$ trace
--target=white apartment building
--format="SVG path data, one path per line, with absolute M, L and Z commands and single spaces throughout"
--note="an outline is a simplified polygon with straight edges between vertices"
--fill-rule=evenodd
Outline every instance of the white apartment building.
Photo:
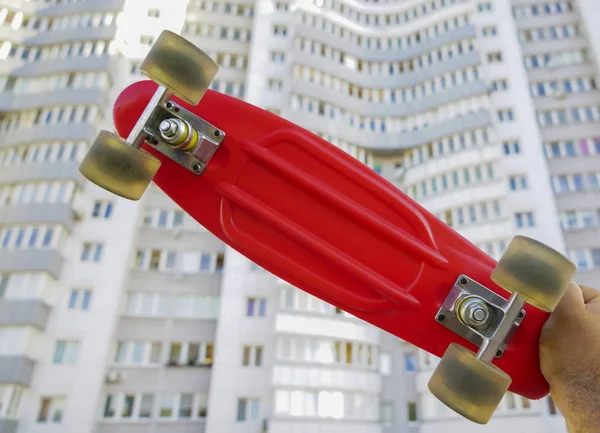
M 76 169 L 99 129 L 111 129 L 113 100 L 128 83 L 142 78 L 137 67 L 162 29 L 174 30 L 204 49 L 221 67 L 212 87 L 276 113 L 326 138 L 380 173 L 496 259 L 516 233 L 534 237 L 570 255 L 579 267 L 578 281 L 597 287 L 600 277 L 600 29 L 593 24 L 600 11 L 597 0 L 297 0 L 80 0 L 0 0 L 0 433 L 186 433 L 293 433 L 502 432 L 566 432 L 563 420 L 549 398 L 534 402 L 508 393 L 490 424 L 482 426 L 463 420 L 428 394 L 427 383 L 437 359 L 288 285 L 226 247 L 152 186 L 140 202 L 123 201 L 84 180 Z

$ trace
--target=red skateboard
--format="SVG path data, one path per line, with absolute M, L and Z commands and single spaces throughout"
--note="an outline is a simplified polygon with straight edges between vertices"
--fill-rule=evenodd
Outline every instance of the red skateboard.
M 117 135 L 102 131 L 81 165 L 81 172 L 93 182 L 121 196 L 136 200 L 142 195 L 151 180 L 192 217 L 227 244 L 263 268 L 295 286 L 441 358 L 429 384 L 431 392 L 450 408 L 477 423 L 487 423 L 507 390 L 537 400 L 550 391 L 539 368 L 538 341 L 542 326 L 574 275 L 576 267 L 556 251 L 529 238 L 516 237 L 498 263 L 362 163 L 317 136 L 277 116 L 234 98 L 207 89 L 218 68 L 210 58 L 183 38 L 165 30 L 140 67 L 153 81 L 136 82 L 121 93 L 113 109 Z

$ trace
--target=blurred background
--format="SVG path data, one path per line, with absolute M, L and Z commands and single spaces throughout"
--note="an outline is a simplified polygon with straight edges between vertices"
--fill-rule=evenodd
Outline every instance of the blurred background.
M 483 427 L 464 420 L 429 395 L 426 385 L 437 359 L 285 283 L 231 250 L 183 212 L 153 185 L 140 202 L 121 200 L 82 179 L 77 166 L 100 129 L 112 129 L 112 104 L 123 87 L 142 78 L 137 67 L 162 29 L 174 30 L 203 49 L 222 67 L 211 87 L 276 113 L 320 135 L 368 165 L 497 260 L 515 233 L 536 238 L 569 255 L 579 268 L 578 282 L 597 287 L 600 280 L 600 69 L 600 2 L 594 0 L 51 0 L 0 0 L 0 433 L 313 433 L 566 432 L 563 420 L 549 397 L 535 402 L 508 393 L 491 422 Z

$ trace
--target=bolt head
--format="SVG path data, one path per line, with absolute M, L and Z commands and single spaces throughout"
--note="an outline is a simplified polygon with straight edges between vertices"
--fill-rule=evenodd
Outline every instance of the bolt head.
M 164 120 L 160 123 L 159 128 L 162 132 L 164 132 L 168 131 L 171 125 L 169 121 L 168 120 Z
M 483 322 L 486 318 L 487 314 L 486 313 L 483 309 L 479 308 L 473 311 L 472 315 L 475 320 L 479 322 Z

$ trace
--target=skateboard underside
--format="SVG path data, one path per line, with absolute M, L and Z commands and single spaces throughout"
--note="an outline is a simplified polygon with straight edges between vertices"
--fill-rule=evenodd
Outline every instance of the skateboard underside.
M 510 294 L 492 282 L 490 276 L 496 262 L 369 168 L 329 143 L 279 117 L 238 100 L 209 90 L 196 107 L 174 97 L 178 104 L 224 131 L 226 136 L 201 176 L 186 170 L 147 143 L 143 147 L 163 163 L 154 178 L 157 185 L 184 210 L 220 239 L 262 267 L 293 285 L 439 357 L 443 355 L 450 343 L 458 343 L 475 352 L 478 347 L 435 321 L 436 314 L 459 276 L 464 274 L 508 300 Z M 493 362 L 512 377 L 511 391 L 532 399 L 539 399 L 548 393 L 548 386 L 539 368 L 538 339 L 547 314 L 526 304 L 526 316 L 501 357 Z M 115 125 L 120 136 L 126 138 L 158 87 L 151 80 L 133 84 L 122 92 L 114 108 Z

